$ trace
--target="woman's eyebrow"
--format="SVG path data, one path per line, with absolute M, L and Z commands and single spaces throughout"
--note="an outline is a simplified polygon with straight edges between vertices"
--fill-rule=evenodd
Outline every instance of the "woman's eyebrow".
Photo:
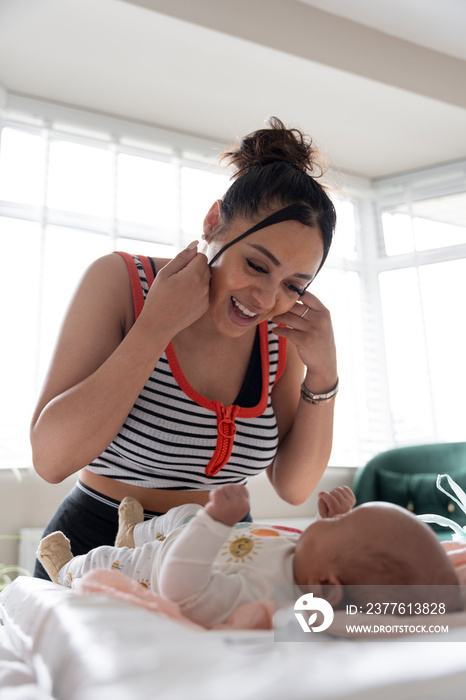
M 280 267 L 281 265 L 280 261 L 266 248 L 259 244 L 249 243 L 248 245 L 253 248 L 264 254 L 276 267 Z M 294 276 L 307 280 L 311 280 L 312 276 L 301 273 L 294 273 Z

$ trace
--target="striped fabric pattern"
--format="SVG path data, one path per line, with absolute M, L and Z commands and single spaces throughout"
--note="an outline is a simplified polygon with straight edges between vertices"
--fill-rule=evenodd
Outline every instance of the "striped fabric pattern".
M 185 490 L 209 490 L 226 483 L 246 483 L 248 477 L 257 474 L 272 462 L 278 446 L 278 429 L 270 398 L 272 388 L 284 366 L 285 346 L 271 331 L 271 323 L 264 321 L 259 328 L 261 347 L 262 381 L 262 396 L 257 406 L 246 408 L 233 406 L 235 431 L 229 460 L 215 473 L 208 469 L 219 449 L 224 431 L 222 420 L 227 409 L 219 402 L 209 400 L 195 392 L 184 377 L 171 344 L 162 355 L 146 385 L 143 389 L 118 435 L 103 453 L 87 467 L 93 472 L 121 481 L 143 487 Z M 145 296 L 149 288 L 145 271 L 139 259 L 133 256 Z

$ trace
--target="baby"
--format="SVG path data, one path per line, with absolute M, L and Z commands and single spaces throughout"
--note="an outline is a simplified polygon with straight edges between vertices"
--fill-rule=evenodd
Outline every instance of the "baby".
M 274 586 L 287 585 L 312 586 L 315 593 L 324 597 L 337 609 L 349 602 L 360 602 L 361 586 L 368 594 L 373 587 L 392 585 L 447 585 L 452 588 L 451 601 L 445 601 L 453 611 L 462 607 L 454 569 L 432 530 L 409 512 L 389 503 L 368 503 L 352 509 L 355 499 L 351 490 L 344 486 L 318 495 L 319 518 L 300 534 L 289 530 L 238 521 L 249 511 L 249 495 L 246 487 L 239 485 L 224 485 L 212 491 L 207 506 L 185 505 L 172 509 L 163 515 L 144 522 L 143 507 L 132 498 L 123 499 L 119 511 L 119 530 L 114 547 L 101 546 L 84 555 L 72 557 L 68 539 L 60 532 L 52 533 L 41 541 L 37 555 L 53 581 L 67 586 L 93 568 L 109 568 L 121 571 L 161 595 L 179 604 L 182 614 L 207 628 L 225 622 L 239 605 L 258 600 L 273 600 Z

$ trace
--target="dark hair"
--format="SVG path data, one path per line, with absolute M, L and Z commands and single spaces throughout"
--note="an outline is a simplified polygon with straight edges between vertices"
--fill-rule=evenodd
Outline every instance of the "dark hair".
M 324 188 L 316 179 L 324 174 L 324 166 L 322 156 L 312 144 L 312 140 L 297 129 L 287 129 L 277 117 L 271 117 L 268 121 L 270 128 L 262 129 L 245 136 L 239 144 L 223 153 L 221 160 L 227 161 L 235 170 L 233 177 L 234 181 L 224 196 L 221 209 L 223 221 L 227 226 L 237 215 L 250 219 L 261 212 L 269 213 L 274 209 L 296 204 L 304 205 L 298 220 L 305 225 L 319 228 L 323 236 L 324 253 L 320 268 L 327 257 L 333 237 L 336 221 L 335 208 Z
M 371 541 L 365 542 L 363 549 L 355 537 L 338 555 L 340 569 L 340 580 L 344 587 L 344 595 L 339 607 L 354 602 L 359 608 L 361 603 L 383 603 L 388 600 L 393 603 L 415 604 L 422 600 L 423 603 L 445 603 L 447 613 L 462 610 L 464 605 L 460 583 L 452 562 L 441 546 L 432 530 L 410 513 L 394 506 L 397 510 L 385 511 L 390 516 L 392 527 L 389 538 L 381 545 Z M 405 546 L 398 547 L 399 538 L 405 538 Z M 385 528 L 389 522 L 385 519 L 379 526 Z M 422 553 L 420 560 L 414 556 L 415 552 Z M 398 519 L 392 519 L 392 515 L 398 515 Z

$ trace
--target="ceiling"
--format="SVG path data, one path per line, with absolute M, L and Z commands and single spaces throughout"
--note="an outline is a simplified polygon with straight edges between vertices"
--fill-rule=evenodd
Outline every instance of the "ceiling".
M 286 123 L 304 129 L 324 151 L 331 167 L 367 178 L 375 178 L 466 158 L 466 2 L 460 0 L 230 0 L 0 0 L 0 83 L 8 93 L 37 97 L 228 143 L 243 134 L 262 126 L 267 116 L 276 115 Z

